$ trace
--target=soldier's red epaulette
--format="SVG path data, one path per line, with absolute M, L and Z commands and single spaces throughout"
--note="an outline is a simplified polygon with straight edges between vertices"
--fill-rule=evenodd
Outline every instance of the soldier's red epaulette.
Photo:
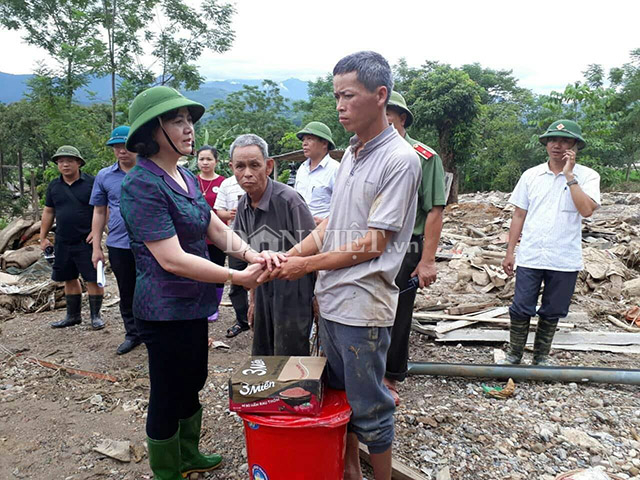
M 416 151 L 427 159 L 430 159 L 434 154 L 427 149 L 423 146 L 419 144 L 416 144 L 413 146 Z

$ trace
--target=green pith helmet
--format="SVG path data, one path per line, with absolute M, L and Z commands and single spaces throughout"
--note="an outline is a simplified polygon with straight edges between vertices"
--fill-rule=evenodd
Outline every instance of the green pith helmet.
M 138 135 L 140 128 L 147 123 L 155 118 L 175 109 L 183 107 L 188 107 L 194 123 L 200 119 L 205 111 L 205 107 L 198 103 L 188 99 L 176 90 L 172 88 L 164 86 L 157 86 L 146 90 L 136 96 L 129 108 L 129 122 L 131 125 L 128 137 L 126 143 L 126 148 L 131 151 L 135 144 L 139 142 Z
M 405 122 L 404 127 L 407 128 L 412 124 L 414 119 L 412 112 L 408 108 L 405 100 L 403 96 L 399 93 L 395 91 L 392 91 L 389 99 L 388 106 L 392 106 L 398 108 L 404 113 L 406 113 L 407 117 Z
M 51 162 L 57 163 L 57 158 L 62 157 L 72 157 L 76 158 L 80 160 L 81 164 L 80 166 L 84 166 L 86 162 L 81 155 L 78 149 L 69 145 L 65 145 L 58 148 L 56 152 L 51 158 Z
M 564 119 L 553 122 L 550 126 L 549 126 L 544 134 L 538 137 L 540 141 L 545 146 L 550 137 L 564 137 L 576 139 L 578 149 L 581 150 L 587 145 L 582 135 L 582 131 L 580 126 L 575 121 Z
M 305 134 L 313 135 L 328 141 L 328 150 L 335 150 L 335 145 L 332 139 L 332 133 L 329 127 L 322 122 L 312 121 L 307 124 L 303 129 L 296 134 L 297 138 L 301 141 Z

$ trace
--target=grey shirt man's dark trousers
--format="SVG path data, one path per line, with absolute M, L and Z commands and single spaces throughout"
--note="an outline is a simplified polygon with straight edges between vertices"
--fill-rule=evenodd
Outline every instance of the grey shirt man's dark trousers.
M 412 289 L 399 295 L 394 324 L 391 331 L 391 341 L 387 356 L 385 377 L 391 380 L 404 381 L 408 370 L 409 340 L 412 322 L 413 310 L 417 289 Z M 408 248 L 399 271 L 396 277 L 395 283 L 401 291 L 406 288 L 412 273 L 417 266 L 421 258 L 423 250 L 423 236 L 412 235 Z
M 236 315 L 236 322 L 240 325 L 248 329 L 248 292 L 243 286 L 239 285 L 231 284 L 229 292 L 229 296 Z M 228 259 L 229 268 L 236 270 L 243 270 L 247 267 L 247 263 L 230 255 L 229 254 Z
M 254 328 L 252 355 L 309 356 L 309 336 L 313 318 L 312 301 L 314 282 L 314 274 L 309 274 L 298 280 L 290 281 L 277 279 L 257 287 L 255 294 Z

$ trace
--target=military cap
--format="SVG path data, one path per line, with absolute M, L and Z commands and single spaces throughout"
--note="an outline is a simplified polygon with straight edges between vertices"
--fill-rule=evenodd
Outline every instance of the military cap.
M 547 144 L 549 138 L 554 137 L 565 137 L 577 140 L 577 146 L 580 151 L 587 145 L 582 135 L 582 131 L 580 126 L 575 121 L 564 119 L 562 120 L 558 120 L 554 122 L 549 126 L 544 134 L 539 136 L 539 140 L 543 145 Z
M 68 145 L 63 145 L 57 149 L 56 153 L 51 157 L 51 161 L 57 164 L 57 158 L 62 157 L 73 157 L 79 159 L 81 163 L 81 166 L 85 165 L 85 161 L 81 155 L 78 149 L 72 146 Z
M 389 99 L 388 106 L 392 106 L 397 108 L 407 115 L 404 127 L 407 128 L 413 123 L 414 118 L 412 112 L 408 108 L 405 100 L 403 96 L 399 93 L 395 91 L 392 91 Z

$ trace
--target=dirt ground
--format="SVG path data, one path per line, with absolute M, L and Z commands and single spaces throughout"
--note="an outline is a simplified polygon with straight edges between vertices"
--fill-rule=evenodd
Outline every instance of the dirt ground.
M 102 331 L 92 331 L 88 321 L 88 306 L 85 299 L 83 324 L 63 330 L 49 328 L 49 323 L 64 316 L 64 310 L 35 314 L 19 314 L 0 323 L 0 479 L 71 480 L 104 479 L 130 480 L 151 478 L 145 446 L 145 420 L 148 391 L 146 350 L 143 346 L 122 357 L 114 353 L 124 334 L 117 304 L 102 310 L 108 326 Z M 481 385 L 504 386 L 505 382 L 488 379 L 412 376 L 399 387 L 402 403 L 396 412 L 395 457 L 420 472 L 427 479 L 467 479 L 552 480 L 563 471 L 599 466 L 621 478 L 640 480 L 640 389 L 636 386 L 525 382 L 517 382 L 515 394 L 504 401 L 485 396 Z M 228 411 L 227 381 L 234 370 L 249 356 L 251 333 L 244 333 L 233 339 L 224 339 L 224 332 L 234 321 L 231 307 L 222 307 L 220 321 L 210 324 L 211 337 L 228 343 L 230 350 L 209 350 L 209 377 L 201 396 L 204 409 L 202 449 L 221 453 L 225 459 L 221 468 L 203 478 L 232 480 L 249 478 L 241 419 Z M 494 348 L 505 344 L 453 344 L 437 342 L 432 338 L 413 331 L 411 335 L 411 361 L 466 363 L 492 363 Z M 553 350 L 554 364 L 632 369 L 638 367 L 639 354 Z M 445 262 L 439 262 L 439 281 L 418 298 L 418 308 L 438 302 L 473 303 L 488 298 L 474 291 L 455 292 L 456 274 Z M 106 439 L 131 442 L 131 461 L 125 463 L 96 452 L 93 448 Z M 65 373 L 33 363 L 33 358 L 79 369 L 109 374 L 117 378 L 117 383 Z M 475 225 L 501 215 L 501 209 L 487 206 L 477 219 L 475 208 L 468 209 Z M 599 317 L 587 315 L 584 329 L 620 331 Z M 589 295 L 573 304 L 572 310 L 590 311 Z M 510 299 L 502 299 L 499 304 L 508 306 Z M 608 301 L 613 306 L 622 300 Z M 372 480 L 369 470 L 364 475 Z
M 0 403 L 0 479 L 77 479 L 147 479 L 151 477 L 145 453 L 145 415 L 148 387 L 145 347 L 140 347 L 121 357 L 114 353 L 124 334 L 116 306 L 104 310 L 108 328 L 93 332 L 86 320 L 82 325 L 63 330 L 51 329 L 49 323 L 63 315 L 63 311 L 19 316 L 1 324 Z M 579 467 L 603 464 L 612 472 L 638 474 L 640 445 L 640 397 L 637 386 L 622 386 L 528 383 L 518 384 L 515 396 L 505 401 L 483 397 L 481 383 L 496 385 L 505 383 L 487 380 L 410 376 L 401 388 L 402 404 L 396 415 L 396 456 L 434 480 L 438 472 L 448 465 L 453 479 L 497 479 L 554 478 L 553 474 Z M 231 350 L 211 350 L 209 360 L 209 378 L 201 397 L 205 410 L 202 446 L 221 453 L 226 459 L 221 469 L 205 477 L 215 479 L 248 479 L 242 424 L 237 416 L 228 412 L 227 381 L 231 373 L 249 354 L 251 337 L 247 332 L 229 341 L 221 337 L 234 316 L 231 308 L 223 306 L 221 320 L 210 325 L 211 336 L 229 343 Z M 413 331 L 412 336 L 412 359 L 422 361 L 491 363 L 493 346 L 442 346 Z M 604 353 L 556 352 L 553 358 L 565 364 L 633 368 L 637 365 L 638 356 Z M 144 457 L 138 462 L 122 463 L 92 450 L 103 439 L 131 441 L 134 456 Z M 76 376 L 29 363 L 31 357 L 80 369 L 111 374 L 119 379 L 117 383 Z M 566 432 L 573 429 L 591 434 L 585 438 L 569 439 Z

